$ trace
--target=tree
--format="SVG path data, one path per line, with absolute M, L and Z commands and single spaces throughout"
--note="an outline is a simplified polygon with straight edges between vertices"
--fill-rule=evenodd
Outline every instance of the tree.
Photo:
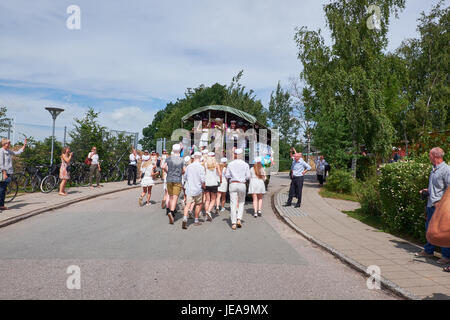
M 409 39 L 403 42 L 396 53 L 402 58 L 405 65 L 404 72 L 406 76 L 403 80 L 403 87 L 408 103 L 404 114 L 405 130 L 412 140 L 419 141 L 427 140 L 429 131 L 438 131 L 449 130 L 450 124 L 448 113 L 449 89 L 449 73 L 448 64 L 450 53 L 449 47 L 450 11 L 449 7 L 442 8 L 445 2 L 441 1 L 433 7 L 428 15 L 422 12 L 418 27 L 420 39 Z
M 239 82 L 244 71 L 240 71 L 232 80 L 231 84 L 228 86 L 216 83 L 210 87 L 202 85 L 194 89 L 188 88 L 183 99 L 179 99 L 175 102 L 169 102 L 164 109 L 157 112 L 151 124 L 147 127 L 143 129 L 143 138 L 138 142 L 146 149 L 156 149 L 156 140 L 160 138 L 165 138 L 170 139 L 172 132 L 181 127 L 181 118 L 188 113 L 193 110 L 200 107 L 210 105 L 228 105 L 254 115 L 261 123 L 266 124 L 267 120 L 267 112 L 264 108 L 260 100 L 257 100 L 252 90 L 247 91 Z M 188 130 L 192 128 L 193 123 L 188 123 L 183 126 Z
M 285 141 L 287 143 L 292 145 L 296 143 L 296 130 L 298 130 L 298 120 L 292 117 L 293 109 L 292 102 L 290 96 L 288 92 L 281 88 L 280 82 L 278 82 L 275 92 L 272 91 L 269 104 L 269 119 L 273 128 L 277 128 L 280 133 L 280 139 Z
M 7 132 L 9 128 L 9 124 L 10 118 L 6 117 L 7 109 L 6 107 L 0 107 L 0 133 Z
M 366 0 L 353 0 L 349 1 L 339 0 L 324 6 L 327 24 L 331 32 L 332 43 L 331 47 L 326 46 L 320 30 L 311 32 L 305 27 L 298 28 L 295 37 L 299 50 L 298 56 L 304 67 L 301 76 L 306 85 L 302 95 L 308 117 L 315 122 L 314 135 L 314 144 L 322 151 L 329 152 L 328 157 L 336 156 L 338 162 L 343 163 L 351 155 L 353 176 L 356 176 L 356 162 L 361 145 L 372 152 L 382 155 L 388 155 L 392 144 L 394 130 L 386 112 L 384 92 L 386 80 L 386 58 L 383 52 L 387 46 L 387 34 L 390 15 L 404 8 L 404 0 L 373 1 L 380 9 L 379 28 L 371 29 L 367 27 L 367 22 L 372 16 L 367 10 L 372 1 Z
M 74 161 L 83 162 L 93 146 L 96 146 L 100 159 L 105 158 L 106 154 L 106 151 L 103 145 L 103 141 L 106 130 L 106 127 L 101 126 L 97 120 L 100 112 L 95 112 L 94 108 L 89 108 L 84 117 L 85 118 L 74 118 L 74 129 L 68 133 L 71 138 L 69 146 L 72 152 L 74 152 Z

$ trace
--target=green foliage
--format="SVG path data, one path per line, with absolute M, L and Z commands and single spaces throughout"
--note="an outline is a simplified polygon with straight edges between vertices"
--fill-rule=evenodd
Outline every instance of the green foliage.
M 367 180 L 376 175 L 377 168 L 376 164 L 376 160 L 375 157 L 370 157 L 368 156 L 362 157 L 363 156 L 359 157 L 357 161 L 357 165 L 356 178 L 363 181 Z
M 0 133 L 7 132 L 8 130 L 8 122 L 10 119 L 6 116 L 7 110 L 7 108 L 5 107 L 0 107 Z
M 290 94 L 286 91 L 281 88 L 280 81 L 277 86 L 276 91 L 271 93 L 269 105 L 269 113 L 268 117 L 271 122 L 272 127 L 279 129 L 280 133 L 280 140 L 282 140 L 286 143 L 292 145 L 296 144 L 296 137 L 298 126 L 296 119 L 291 120 L 291 116 L 293 111 L 293 106 L 291 102 Z
M 333 1 L 324 7 L 327 24 L 331 32 L 332 47 L 326 46 L 321 31 L 309 31 L 306 27 L 298 28 L 295 37 L 299 50 L 298 56 L 304 67 L 300 77 L 307 83 L 302 94 L 307 116 L 316 123 L 313 133 L 314 145 L 322 151 L 329 160 L 343 167 L 353 155 L 357 153 L 362 143 L 371 152 L 387 156 L 392 144 L 394 130 L 386 111 L 386 99 L 383 94 L 388 84 L 387 60 L 383 51 L 387 45 L 387 36 L 390 13 L 396 13 L 404 7 L 405 0 L 388 0 L 375 2 L 381 9 L 380 23 L 381 30 L 369 29 L 366 23 L 370 16 L 367 9 L 373 1 L 365 0 L 340 1 Z M 340 150 L 337 154 L 334 150 Z
M 396 232 L 403 232 L 419 239 L 425 240 L 424 216 L 426 201 L 420 200 L 419 191 L 427 187 L 430 169 L 430 165 L 410 160 L 385 165 L 381 170 L 381 174 L 379 182 L 379 186 L 380 200 L 382 204 L 382 217 L 389 230 Z
M 327 179 L 326 189 L 331 191 L 343 193 L 351 193 L 353 189 L 354 179 L 349 171 L 340 169 L 336 169 L 331 171 L 330 175 Z
M 380 188 L 379 179 L 377 176 L 372 176 L 364 181 L 357 181 L 355 188 L 355 192 L 357 196 L 361 206 L 360 213 L 372 216 L 382 216 L 382 205 L 380 197 L 379 188 Z
M 417 39 L 409 39 L 403 42 L 401 46 L 397 51 L 397 55 L 405 62 L 405 76 L 402 83 L 408 104 L 403 117 L 405 122 L 405 130 L 409 139 L 417 142 L 426 140 L 430 131 L 438 131 L 449 130 L 450 121 L 448 116 L 449 84 L 448 62 L 450 57 L 449 46 L 450 7 L 445 7 L 444 1 L 440 1 L 437 5 L 433 7 L 429 14 L 422 13 L 417 30 L 421 36 Z
M 32 137 L 28 137 L 27 142 L 27 146 L 22 154 L 18 158 L 17 164 L 22 166 L 50 165 L 51 151 L 52 137 L 45 138 L 44 141 L 35 141 Z M 54 147 L 54 163 L 59 163 L 60 156 L 62 152 L 62 143 L 55 140 Z
M 233 78 L 230 86 L 222 85 L 217 83 L 208 88 L 202 85 L 194 89 L 188 88 L 184 98 L 167 104 L 165 108 L 157 112 L 151 124 L 147 127 L 143 129 L 143 138 L 138 142 L 146 149 L 156 149 L 156 139 L 165 137 L 170 140 L 171 135 L 174 130 L 181 127 L 181 118 L 191 111 L 202 106 L 218 104 L 219 105 L 227 105 L 246 112 L 255 116 L 261 124 L 267 124 L 267 112 L 264 108 L 260 100 L 256 100 L 253 90 L 247 91 L 239 82 L 244 72 L 240 71 L 237 76 Z M 193 123 L 188 123 L 183 127 L 188 130 L 192 128 Z
M 95 112 L 94 108 L 90 108 L 86 113 L 83 118 L 78 118 L 74 119 L 75 123 L 74 128 L 69 134 L 72 140 L 69 146 L 74 154 L 74 162 L 84 162 L 84 161 L 94 145 L 96 148 L 100 159 L 105 161 L 101 164 L 104 168 L 114 164 L 116 160 L 118 160 L 122 154 L 127 153 L 131 150 L 131 145 L 132 141 L 131 137 L 122 134 L 115 136 L 110 134 L 106 127 L 101 126 L 98 122 L 99 112 Z M 124 157 L 122 165 L 126 165 L 127 157 Z

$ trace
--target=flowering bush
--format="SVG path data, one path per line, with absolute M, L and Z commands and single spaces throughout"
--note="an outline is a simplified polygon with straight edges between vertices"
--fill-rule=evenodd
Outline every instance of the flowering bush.
M 379 178 L 379 191 L 382 208 L 382 216 L 383 220 L 390 231 L 406 233 L 414 237 L 424 240 L 425 236 L 424 216 L 426 201 L 420 199 L 419 190 L 427 188 L 431 165 L 412 160 L 404 161 L 385 165 L 381 170 L 381 175 Z

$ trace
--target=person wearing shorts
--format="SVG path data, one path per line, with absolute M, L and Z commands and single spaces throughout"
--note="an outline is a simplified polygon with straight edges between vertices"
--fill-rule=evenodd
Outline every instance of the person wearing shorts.
M 170 224 L 173 224 L 176 211 L 176 208 L 179 195 L 182 189 L 182 176 L 185 170 L 184 159 L 180 157 L 181 146 L 178 144 L 174 144 L 172 150 L 173 155 L 170 156 L 166 161 L 163 169 L 167 174 L 166 178 L 168 194 L 169 194 L 169 208 L 166 208 L 166 213 L 169 219 Z
M 222 159 L 221 157 L 221 162 L 219 165 L 219 171 L 221 172 L 222 180 L 222 181 L 218 188 L 218 192 L 216 200 L 216 209 L 219 213 L 225 211 L 226 194 L 227 192 L 228 186 L 228 182 L 226 176 L 225 178 L 225 174 L 227 166 L 227 158 L 223 157 Z
M 222 178 L 220 173 L 218 164 L 216 163 L 215 154 L 214 152 L 209 152 L 204 165 L 206 174 L 205 181 L 205 186 L 206 186 L 204 194 L 205 196 L 205 204 L 206 218 L 208 221 L 212 221 L 212 217 L 211 212 L 215 204 L 217 196 L 218 188 L 221 182 Z M 218 213 L 216 210 L 216 214 Z
M 187 223 L 188 219 L 189 211 L 192 206 L 195 206 L 195 216 L 194 225 L 197 226 L 201 225 L 201 222 L 199 222 L 199 216 L 201 208 L 203 204 L 203 191 L 205 187 L 205 177 L 206 175 L 204 167 L 200 163 L 202 155 L 200 152 L 194 152 L 194 161 L 186 168 L 185 179 L 186 205 L 184 209 L 184 215 L 182 225 L 182 229 L 187 229 Z

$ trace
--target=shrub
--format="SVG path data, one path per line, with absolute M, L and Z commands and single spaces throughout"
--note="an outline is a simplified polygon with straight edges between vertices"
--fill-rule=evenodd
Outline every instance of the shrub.
M 357 160 L 356 173 L 356 177 L 358 180 L 362 180 L 364 181 L 376 175 L 377 168 L 376 164 L 376 160 L 375 157 L 362 157 Z
M 382 217 L 390 231 L 406 233 L 421 240 L 425 240 L 424 215 L 426 202 L 420 199 L 419 192 L 422 189 L 427 187 L 430 169 L 430 165 L 425 164 L 417 161 L 411 160 L 407 161 L 388 164 L 381 169 L 381 174 L 379 183 L 380 197 L 382 204 Z
M 361 181 L 356 184 L 355 192 L 361 205 L 361 210 L 363 214 L 374 216 L 382 216 L 382 203 L 380 198 L 379 185 L 380 181 L 379 177 L 375 175 L 362 182 Z
M 350 172 L 345 170 L 340 169 L 336 169 L 331 172 L 329 177 L 327 179 L 326 189 L 331 191 L 343 193 L 350 193 L 352 192 L 354 180 Z

